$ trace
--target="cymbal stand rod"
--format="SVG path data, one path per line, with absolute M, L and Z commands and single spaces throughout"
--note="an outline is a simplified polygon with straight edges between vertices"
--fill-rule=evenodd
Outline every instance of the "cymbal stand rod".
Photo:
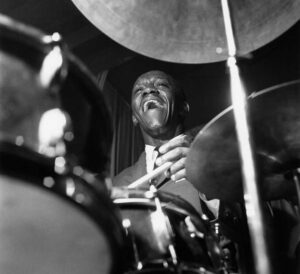
M 300 182 L 299 178 L 300 174 L 300 168 L 298 168 L 294 173 L 293 178 L 296 189 L 297 195 L 298 208 L 300 208 Z
M 257 179 L 253 154 L 252 151 L 252 142 L 247 113 L 248 113 L 246 97 L 242 82 L 240 78 L 239 71 L 236 60 L 236 48 L 230 14 L 228 0 L 221 0 L 229 55 L 227 63 L 230 72 L 231 92 L 231 96 L 237 136 L 240 157 L 243 181 L 244 197 L 247 218 L 252 246 L 252 251 L 254 258 L 256 274 L 271 274 L 271 271 L 267 249 L 266 237 L 264 237 L 264 233 L 265 233 L 260 199 L 257 184 Z

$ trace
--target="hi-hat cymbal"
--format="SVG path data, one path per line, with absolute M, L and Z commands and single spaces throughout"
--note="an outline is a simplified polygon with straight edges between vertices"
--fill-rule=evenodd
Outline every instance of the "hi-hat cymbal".
M 189 0 L 157 0 L 153 1 L 143 0 L 88 0 L 84 1 L 78 0 L 71 0 L 77 7 L 97 28 L 117 42 L 130 49 L 147 56 L 161 60 L 179 63 L 204 63 L 220 61 L 227 59 L 227 50 L 221 5 L 221 1 L 203 0 L 199 1 Z M 242 1 L 230 1 L 233 24 L 235 30 L 238 49 L 240 54 L 245 54 L 262 46 L 276 38 L 300 19 L 300 0 L 262 0 L 258 1 L 248 0 Z
M 264 199 L 272 199 L 281 198 L 289 192 L 294 190 L 293 183 L 284 178 L 283 174 L 300 166 L 300 79 L 292 82 L 281 84 L 251 95 L 248 100 L 250 124 L 252 131 L 255 162 L 257 167 L 258 183 Z M 187 158 L 187 178 L 199 191 L 205 194 L 209 199 L 216 198 L 233 201 L 242 199 L 243 195 L 242 186 L 241 166 L 240 161 L 232 107 L 230 107 L 223 112 L 210 122 L 199 132 L 191 146 L 190 152 Z

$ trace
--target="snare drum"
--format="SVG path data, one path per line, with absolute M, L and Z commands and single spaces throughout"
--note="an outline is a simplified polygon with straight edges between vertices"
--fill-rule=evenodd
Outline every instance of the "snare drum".
M 214 234 L 209 230 L 209 224 L 205 223 L 190 204 L 176 195 L 163 192 L 158 192 L 157 197 L 150 191 L 146 191 L 121 188 L 114 188 L 112 194 L 114 203 L 119 207 L 123 221 L 123 226 L 127 236 L 127 264 L 126 268 L 128 273 L 215 273 L 221 266 L 220 250 Z
M 70 171 L 62 175 L 54 172 L 54 161 L 28 149 L 1 142 L 0 147 L 0 214 L 1 218 L 0 227 L 0 273 L 29 274 L 79 274 L 120 273 L 122 265 L 122 250 L 124 238 L 119 216 L 105 189 L 96 191 L 86 180 Z

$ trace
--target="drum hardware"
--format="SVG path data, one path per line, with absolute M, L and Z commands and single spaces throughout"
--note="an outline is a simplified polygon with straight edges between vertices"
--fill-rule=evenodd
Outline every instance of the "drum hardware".
M 51 35 L 47 35 L 42 39 L 46 44 L 51 46 L 52 48 L 47 54 L 44 58 L 40 69 L 39 76 L 41 84 L 45 88 L 49 88 L 55 83 L 54 79 L 59 76 L 60 82 L 66 78 L 67 74 L 67 63 L 66 56 L 64 52 L 64 48 L 62 42 L 62 38 L 60 34 L 56 32 Z M 57 89 L 60 87 L 56 84 L 55 88 Z
M 192 221 L 191 220 L 190 216 L 187 216 L 184 221 L 187 226 L 188 231 L 190 232 L 190 236 L 193 238 L 196 237 L 200 237 L 198 238 L 204 239 L 204 234 L 197 230 Z
M 122 224 L 122 225 L 126 232 L 126 236 L 130 238 L 130 242 L 133 249 L 134 259 L 135 263 L 135 267 L 137 270 L 141 270 L 143 267 L 143 265 L 139 257 L 139 256 L 138 252 L 135 238 L 134 234 L 131 230 L 131 223 L 129 219 L 123 219 Z
M 224 241 L 230 243 L 231 239 L 226 238 L 223 234 L 221 230 L 221 225 L 219 221 L 215 221 L 211 223 L 211 228 L 215 235 L 218 243 L 219 243 L 220 247 L 220 251 L 221 263 L 219 268 L 221 272 L 225 274 L 230 273 L 234 273 L 238 270 L 237 263 L 235 258 L 233 258 L 232 250 L 231 250 L 225 246 L 224 245 Z
M 66 155 L 67 151 L 66 144 L 64 143 L 73 141 L 74 135 L 72 129 L 72 124 L 71 119 L 67 113 L 58 108 L 54 108 L 46 111 L 42 114 L 39 122 L 38 129 L 38 141 L 39 145 L 38 152 L 49 157 L 56 157 Z
M 169 243 L 168 245 L 168 249 L 170 254 L 172 263 L 176 270 L 178 265 L 178 261 L 176 253 L 174 246 L 174 239 L 175 235 L 173 230 L 172 229 L 169 218 L 167 217 L 162 209 L 162 207 L 159 199 L 157 195 L 157 188 L 150 182 L 150 190 L 153 194 L 154 201 L 156 206 L 156 210 L 153 214 L 152 216 L 156 215 L 157 216 L 156 221 L 158 224 L 164 224 L 165 226 L 164 230 L 166 235 L 166 237 Z
M 215 234 L 219 237 L 220 233 L 220 224 L 217 222 L 216 221 L 213 225 L 214 230 Z
M 231 97 L 235 123 L 235 128 L 237 136 L 239 153 L 240 157 L 243 182 L 244 199 L 247 219 L 253 251 L 253 255 L 255 263 L 255 269 L 257 273 L 264 274 L 271 274 L 271 268 L 265 234 L 265 227 L 262 214 L 262 209 L 258 187 L 257 177 L 253 153 L 253 143 L 251 129 L 249 126 L 249 117 L 246 97 L 242 82 L 239 75 L 239 69 L 237 65 L 236 54 L 237 48 L 236 50 L 235 38 L 233 33 L 232 20 L 228 3 L 228 0 L 221 0 L 228 51 L 227 65 L 230 71 Z
M 185 222 L 187 226 L 187 228 L 190 233 L 190 237 L 193 238 L 198 237 L 202 239 L 204 239 L 205 235 L 196 228 L 191 220 L 190 216 L 188 216 L 185 218 Z M 218 263 L 217 272 L 219 274 L 229 274 L 228 269 L 229 269 L 225 262 L 229 260 L 229 258 L 226 253 L 225 255 L 224 250 L 219 251 L 218 249 L 216 252 L 217 253 L 221 252 L 220 253 L 221 262 Z M 220 233 L 219 227 L 219 223 L 215 222 L 213 225 L 213 228 L 215 229 L 211 230 L 215 233 L 216 238 L 219 239 L 216 241 L 219 241 Z M 207 273 L 205 271 L 205 269 L 204 269 L 199 272 L 203 271 L 203 273 Z
M 298 206 L 300 206 L 300 182 L 299 178 L 300 174 L 300 168 L 296 168 L 298 169 L 294 170 L 293 175 L 293 180 L 295 185 L 297 197 L 298 202 Z

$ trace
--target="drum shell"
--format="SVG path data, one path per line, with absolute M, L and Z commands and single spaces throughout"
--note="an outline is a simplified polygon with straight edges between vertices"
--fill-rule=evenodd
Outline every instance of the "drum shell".
M 1 201 L 1 209 L 3 221 L 0 226 L 2 252 L 1 250 L 0 270 L 4 273 L 107 273 L 121 273 L 123 264 L 122 255 L 124 236 L 119 216 L 105 188 L 95 190 L 93 186 L 80 177 L 70 172 L 63 175 L 57 174 L 54 170 L 53 161 L 37 153 L 2 142 L 0 146 L 0 175 Z
M 176 273 L 180 270 L 184 273 L 213 273 L 220 265 L 221 261 L 219 248 L 214 233 L 209 229 L 209 225 L 204 222 L 191 205 L 179 197 L 169 193 L 161 192 L 158 193 L 164 215 L 164 217 L 158 216 L 156 205 L 153 199 L 149 197 L 149 191 L 122 189 L 117 189 L 118 195 L 113 197 L 114 202 L 119 208 L 123 219 L 123 223 L 130 223 L 130 227 L 126 228 L 127 238 L 127 264 L 126 268 L 129 273 L 136 273 L 140 272 L 145 273 Z M 172 257 L 168 249 L 170 244 L 174 245 L 178 263 L 176 267 L 172 262 Z M 196 237 L 188 228 L 186 222 L 186 218 L 190 219 L 199 234 Z M 165 229 L 165 222 L 169 222 L 171 227 L 171 237 L 168 236 Z M 205 272 L 199 272 L 200 270 Z
M 22 137 L 22 144 L 40 153 L 41 140 L 38 139 L 41 118 L 46 111 L 57 108 L 64 112 L 69 120 L 65 133 L 71 132 L 72 138 L 66 138 L 66 134 L 62 137 L 66 150 L 65 155 L 71 161 L 97 173 L 108 173 L 109 162 L 112 137 L 111 118 L 103 95 L 90 71 L 68 49 L 62 40 L 56 41 L 50 36 L 34 28 L 22 24 L 0 14 L 0 98 L 0 139 L 17 143 L 16 139 Z M 45 60 L 54 47 L 60 48 L 62 64 L 53 74 L 53 78 L 47 86 L 41 82 L 41 71 L 44 65 L 44 70 L 51 74 L 51 68 L 45 65 Z

